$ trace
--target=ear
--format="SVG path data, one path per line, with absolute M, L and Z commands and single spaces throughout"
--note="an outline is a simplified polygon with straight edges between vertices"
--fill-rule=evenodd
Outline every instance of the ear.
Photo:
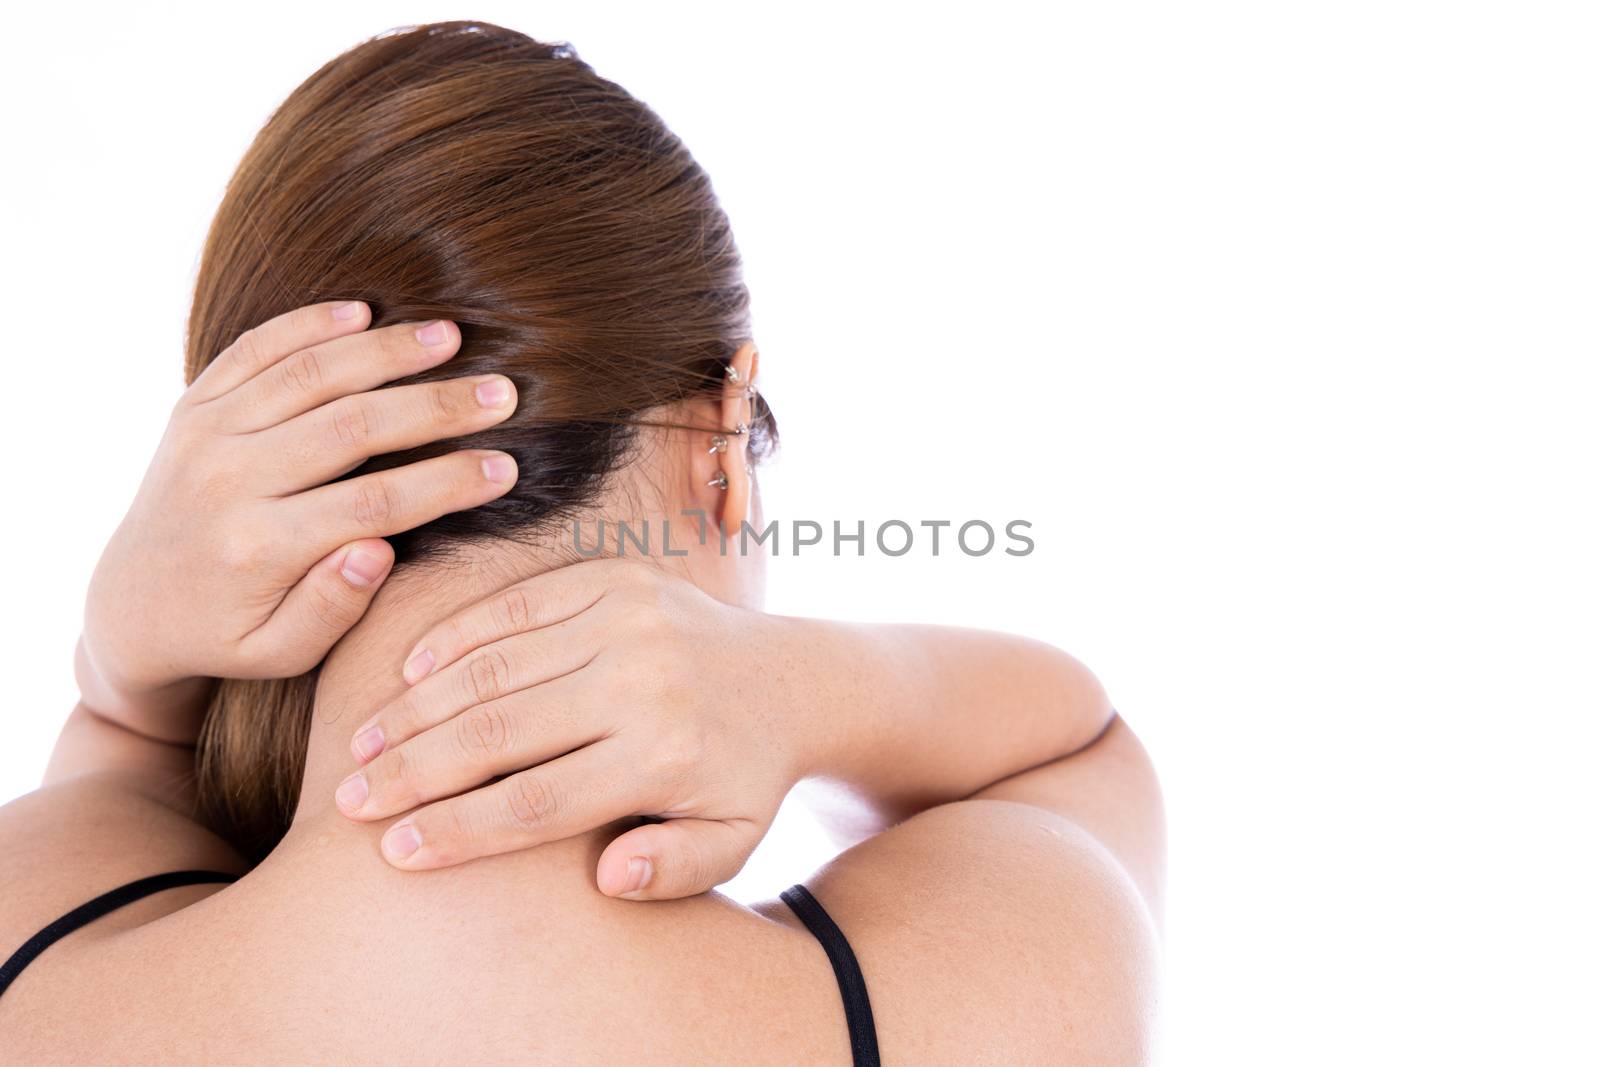
M 727 480 L 718 521 L 729 536 L 736 536 L 742 522 L 748 519 L 752 493 L 752 475 L 748 464 L 750 433 L 756 377 L 759 369 L 759 353 L 753 341 L 747 341 L 736 351 L 729 364 L 721 402 L 720 419 L 727 448 L 715 454 L 720 461 L 720 474 Z

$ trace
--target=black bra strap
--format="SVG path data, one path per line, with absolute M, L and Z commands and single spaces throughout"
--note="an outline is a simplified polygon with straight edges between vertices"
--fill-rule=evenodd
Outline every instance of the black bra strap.
M 874 1021 L 864 978 L 855 955 L 843 933 L 803 884 L 797 884 L 781 893 L 780 897 L 821 944 L 832 966 L 841 992 L 851 1044 L 854 1067 L 879 1067 L 880 1062 Z
M 82 905 L 46 926 L 21 946 L 0 967 L 0 996 L 4 993 L 20 972 L 52 944 L 81 927 L 117 909 L 166 889 L 199 884 L 232 883 L 237 876 L 216 871 L 189 870 L 165 873 L 141 879 L 107 892 Z

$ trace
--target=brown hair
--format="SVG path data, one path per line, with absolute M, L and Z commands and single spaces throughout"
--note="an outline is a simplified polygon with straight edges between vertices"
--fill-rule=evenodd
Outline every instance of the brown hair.
M 565 44 L 546 44 L 490 24 L 453 21 L 374 37 L 333 60 L 295 89 L 260 131 L 230 182 L 205 244 L 188 328 L 186 372 L 190 381 L 240 332 L 296 306 L 332 299 L 362 299 L 373 305 L 373 326 L 444 317 L 459 323 L 464 341 L 455 359 L 410 381 L 498 372 L 514 379 L 520 397 L 517 414 L 489 431 L 374 459 L 353 475 L 463 448 L 501 448 L 516 457 L 521 475 L 510 494 L 391 539 L 401 565 L 467 542 L 535 536 L 593 498 L 609 473 L 626 461 L 637 426 L 653 407 L 720 389 L 724 365 L 750 333 L 747 294 L 732 234 L 706 174 L 652 110 L 597 74 Z M 196 768 L 203 816 L 251 857 L 263 856 L 285 832 L 299 793 L 316 671 L 288 680 L 219 682 L 200 733 Z M 770 446 L 774 427 L 758 399 L 750 443 L 757 456 Z

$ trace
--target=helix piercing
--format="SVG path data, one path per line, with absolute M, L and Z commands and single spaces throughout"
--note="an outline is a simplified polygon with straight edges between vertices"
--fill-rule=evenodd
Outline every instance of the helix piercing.
M 729 484 L 727 476 L 724 471 L 719 471 L 715 476 L 707 482 L 708 486 L 714 487 L 720 490 L 726 490 Z
M 743 380 L 741 375 L 737 368 L 731 364 L 727 364 L 724 369 L 727 379 L 732 383 L 737 384 Z
M 728 440 L 726 436 L 720 434 L 712 436 L 710 446 L 708 452 L 712 454 L 725 453 L 728 448 Z

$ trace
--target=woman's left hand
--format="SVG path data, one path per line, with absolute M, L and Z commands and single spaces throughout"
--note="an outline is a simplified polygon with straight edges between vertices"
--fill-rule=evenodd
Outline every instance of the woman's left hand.
M 735 875 L 767 830 L 784 796 L 802 775 L 798 737 L 781 702 L 763 688 L 762 677 L 796 669 L 782 647 L 783 619 L 727 605 L 645 563 L 599 559 L 567 566 L 511 586 L 438 625 L 415 646 L 403 671 L 412 687 L 354 732 L 352 751 L 366 766 L 341 784 L 335 799 L 346 816 L 365 821 L 387 818 L 425 804 L 387 830 L 381 845 L 388 862 L 405 869 L 437 868 L 568 837 L 633 815 L 660 816 L 664 821 L 633 828 L 612 841 L 598 862 L 597 881 L 602 893 L 634 899 L 670 899 L 705 891 Z
M 504 495 L 516 481 L 516 464 L 506 453 L 466 449 L 359 477 L 343 477 L 373 456 L 483 430 L 504 421 L 515 408 L 515 386 L 499 375 L 397 385 L 390 383 L 441 365 L 459 351 L 461 330 L 450 322 L 404 323 L 369 330 L 371 308 L 360 301 L 323 303 L 295 309 L 244 332 L 201 373 L 176 402 L 164 436 L 127 515 L 112 536 L 90 581 L 76 666 L 83 702 L 103 717 L 147 736 L 177 744 L 194 743 L 211 678 L 287 678 L 310 670 L 363 614 L 395 558 L 384 538 Z

